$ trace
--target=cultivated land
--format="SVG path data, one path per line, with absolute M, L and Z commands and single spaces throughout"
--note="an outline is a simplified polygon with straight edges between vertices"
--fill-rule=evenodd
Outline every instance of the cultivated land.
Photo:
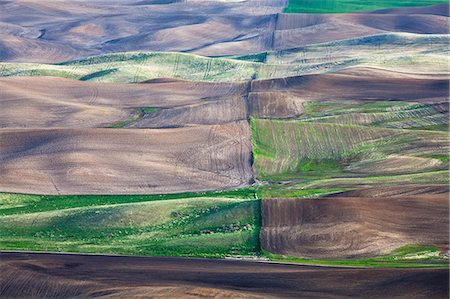
M 12 249 L 103 253 L 118 254 L 223 257 L 231 255 L 254 255 L 259 253 L 260 204 L 251 191 L 217 193 L 162 195 L 94 196 L 46 196 L 3 194 L 1 198 L 3 203 L 0 209 L 1 243 L 2 249 Z
M 68 128 L 113 127 L 117 128 L 134 126 L 146 128 L 169 127 L 180 127 L 195 124 L 222 124 L 246 119 L 246 109 L 244 103 L 246 84 L 240 83 L 231 83 L 217 84 L 167 79 L 161 79 L 149 81 L 144 84 L 106 84 L 50 77 L 5 77 L 0 79 L 1 96 L 0 101 L 0 127 L 11 128 L 49 128 Z M 209 114 L 203 113 L 205 109 L 210 109 Z M 19 119 L 16 114 L 22 115 Z
M 0 250 L 24 250 L 185 257 L 181 258 L 154 258 L 10 253 L 2 253 L 2 296 L 14 298 L 108 297 L 198 297 L 269 298 L 278 297 L 339 298 L 448 298 L 448 272 L 449 252 L 449 115 L 448 4 L 442 1 L 270 1 L 266 0 L 228 1 L 179 0 L 49 1 L 0 1 Z M 186 257 L 249 259 L 266 264 L 219 260 L 191 260 Z M 326 267 L 267 264 L 274 261 Z M 331 267 L 362 267 L 366 269 Z
M 159 78 L 176 78 L 186 80 L 206 82 L 240 82 L 258 79 L 283 78 L 301 75 L 327 73 L 355 67 L 366 67 L 420 75 L 446 75 L 448 70 L 448 51 L 449 36 L 440 34 L 426 36 L 408 33 L 387 33 L 292 49 L 283 51 L 267 52 L 243 56 L 233 56 L 226 58 L 212 58 L 190 54 L 166 52 L 136 52 L 109 54 L 55 64 L 17 63 L 0 63 L 0 76 L 30 76 L 34 77 L 49 76 L 88 81 L 112 83 L 137 83 Z
M 149 194 L 236 188 L 250 184 L 252 177 L 252 170 L 249 162 L 251 153 L 250 142 L 250 131 L 246 122 L 222 125 L 198 126 L 170 129 L 87 129 L 1 129 L 0 138 L 2 144 L 1 153 L 0 189 L 5 192 L 52 194 Z
M 299 296 L 311 298 L 358 298 L 363 294 L 371 298 L 401 298 L 407 296 L 413 298 L 447 298 L 449 277 L 446 269 L 437 270 L 421 269 L 364 269 L 330 268 L 289 265 L 276 265 L 237 261 L 190 259 L 63 255 L 13 253 L 3 253 L 4 273 L 1 278 L 6 288 L 2 288 L 1 295 L 12 298 L 30 297 L 37 298 L 63 297 L 138 298 L 142 296 L 195 298 L 201 297 L 236 298 L 298 298 Z M 342 281 L 346 281 L 346 286 L 342 288 Z
M 367 11 L 401 7 L 428 6 L 439 4 L 444 4 L 448 1 L 438 0 L 387 0 L 375 1 L 371 0 L 367 1 L 337 0 L 316 1 L 312 0 L 290 0 L 285 12 L 292 13 L 338 13 L 360 11 Z
M 408 196 L 348 197 L 343 194 L 318 199 L 267 199 L 262 201 L 263 211 L 263 229 L 261 237 L 262 246 L 271 252 L 292 256 L 299 256 L 318 259 L 322 258 L 364 258 L 389 254 L 396 249 L 409 244 L 434 244 L 438 247 L 433 250 L 418 248 L 410 252 L 409 260 L 428 258 L 430 263 L 443 263 L 439 258 L 439 250 L 448 251 L 448 223 L 442 222 L 448 214 L 448 194 L 446 186 L 441 186 L 438 194 L 424 194 Z

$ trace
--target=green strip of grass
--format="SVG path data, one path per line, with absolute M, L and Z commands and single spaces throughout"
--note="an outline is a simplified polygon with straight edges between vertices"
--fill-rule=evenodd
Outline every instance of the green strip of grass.
M 277 198 L 315 198 L 345 191 L 350 189 L 338 188 L 305 188 L 301 185 L 291 184 L 271 184 L 267 186 L 262 186 L 258 189 L 258 193 L 262 196 L 260 197 L 266 199 Z
M 149 114 L 155 113 L 156 112 L 160 110 L 158 108 L 150 107 L 142 107 L 136 109 L 130 118 L 126 120 L 120 121 L 107 125 L 106 128 L 124 128 L 142 118 Z
M 296 186 L 290 189 L 331 189 L 352 188 L 369 185 L 383 185 L 395 183 L 415 183 L 432 184 L 448 182 L 448 163 L 444 163 L 448 154 L 448 134 L 440 131 L 423 131 L 373 127 L 343 123 L 312 122 L 306 118 L 301 120 L 283 120 L 251 119 L 252 139 L 254 159 L 254 165 L 258 178 L 272 183 L 277 182 L 303 184 L 300 188 Z M 372 104 L 352 109 L 378 109 L 395 110 L 395 107 L 383 105 L 377 108 Z M 336 113 L 336 110 L 324 109 L 324 105 L 312 107 L 317 113 Z M 295 196 L 295 192 L 288 196 Z
M 30 203 L 28 214 L 23 211 L 0 217 L 0 250 L 28 250 L 70 252 L 168 256 L 222 257 L 236 255 L 259 255 L 260 201 L 254 198 L 210 197 L 170 199 L 113 204 L 104 197 L 96 198 L 106 200 L 91 207 L 92 199 L 81 196 L 75 200 L 85 200 L 84 207 L 55 209 L 38 212 L 41 208 Z M 40 199 L 37 197 L 30 199 L 22 196 L 22 201 Z M 62 200 L 67 205 L 70 201 Z M 231 193 L 232 197 L 238 193 Z
M 312 259 L 276 254 L 263 250 L 261 254 L 272 261 L 303 264 L 314 265 L 342 266 L 359 267 L 370 267 L 393 268 L 449 268 L 449 259 L 441 256 L 439 251 L 435 245 L 406 245 L 395 250 L 387 255 L 377 257 L 360 259 L 335 260 L 329 259 Z
M 256 198 L 256 191 L 252 188 L 244 188 L 235 190 L 221 191 L 197 192 L 191 192 L 168 194 L 144 195 L 53 195 L 35 195 L 4 193 L 0 193 L 0 215 L 7 215 L 31 213 L 77 208 L 91 206 L 101 206 L 162 200 L 190 198 L 205 197 L 217 197 L 240 198 L 249 199 Z
M 289 4 L 284 11 L 286 13 L 336 13 L 357 12 L 377 10 L 389 8 L 426 6 L 437 4 L 445 4 L 449 2 L 446 0 L 365 0 L 367 1 L 359 0 L 289 0 Z

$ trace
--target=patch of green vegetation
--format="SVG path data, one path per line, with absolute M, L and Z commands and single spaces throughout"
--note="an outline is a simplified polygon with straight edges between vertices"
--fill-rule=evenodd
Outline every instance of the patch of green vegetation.
M 420 130 L 440 131 L 442 131 L 446 132 L 450 131 L 450 125 L 447 123 L 439 123 L 441 124 L 436 124 L 426 125 L 411 127 L 411 129 Z M 446 117 L 445 115 L 442 117 Z
M 412 103 L 396 101 L 370 101 L 366 102 L 344 101 L 335 102 L 333 101 L 327 101 L 323 102 L 308 102 L 304 104 L 305 108 L 304 114 L 298 119 L 309 122 L 319 122 L 358 125 L 377 127 L 405 129 L 423 130 L 448 131 L 448 115 L 434 108 L 440 104 L 428 104 Z
M 138 109 L 141 113 L 143 115 L 154 113 L 159 111 L 160 110 L 159 108 L 151 107 L 143 107 Z
M 350 189 L 327 188 L 305 189 L 303 186 L 294 184 L 271 184 L 268 186 L 263 186 L 259 188 L 259 192 L 262 198 L 266 199 L 277 198 L 315 198 L 328 195 L 345 191 Z
M 448 156 L 448 134 L 440 131 L 427 131 L 384 128 L 343 123 L 312 122 L 310 115 L 338 113 L 335 111 L 345 110 L 347 104 L 343 104 L 344 108 L 336 108 L 334 104 L 326 103 L 307 105 L 306 115 L 298 120 L 285 120 L 251 119 L 251 123 L 254 164 L 258 179 L 267 181 L 273 184 L 277 182 L 289 182 L 285 186 L 274 188 L 279 195 L 284 194 L 289 197 L 302 196 L 302 189 L 332 189 L 351 188 L 398 183 L 411 184 L 417 183 L 430 184 L 448 184 L 448 165 L 445 161 Z M 399 109 L 394 103 L 368 103 L 350 108 L 355 111 L 364 111 L 376 109 L 394 110 L 405 109 L 409 105 L 400 105 Z M 342 111 L 342 117 L 347 115 Z
M 312 265 L 345 266 L 356 267 L 410 268 L 449 268 L 449 258 L 443 257 L 435 245 L 406 245 L 395 250 L 389 254 L 382 256 L 370 258 L 350 259 L 343 260 L 327 259 L 312 259 L 276 254 L 263 250 L 261 254 L 272 261 L 303 264 Z
M 389 8 L 407 7 L 426 6 L 437 4 L 442 4 L 449 3 L 445 0 L 370 0 L 366 1 L 358 0 L 319 0 L 321 1 L 313 0 L 289 0 L 289 3 L 283 12 L 288 13 L 336 13 L 357 12 L 377 10 Z
M 0 63 L 0 76 L 51 76 L 99 82 L 137 83 L 157 78 L 177 78 L 185 80 L 211 82 L 239 82 L 257 79 L 280 78 L 310 74 L 327 73 L 340 70 L 347 67 L 374 67 L 416 73 L 423 72 L 431 74 L 447 74 L 447 46 L 449 42 L 449 36 L 442 34 L 431 35 L 396 33 L 384 33 L 373 35 L 308 46 L 296 49 L 251 54 L 244 56 L 214 57 L 206 57 L 185 53 L 163 52 L 131 52 L 100 55 L 78 60 L 57 64 L 11 63 Z M 324 62 L 323 57 L 331 58 Z
M 267 54 L 269 53 L 265 52 L 259 52 L 261 53 L 257 53 L 240 56 L 231 56 L 227 58 L 233 59 L 246 61 L 255 62 L 265 63 L 266 62 Z
M 79 79 L 79 80 L 84 81 L 89 81 L 95 79 L 101 78 L 103 77 L 111 74 L 118 71 L 118 69 L 116 68 L 112 68 L 114 69 L 101 70 L 87 75 L 80 78 Z
M 192 192 L 168 194 L 150 195 L 34 195 L 7 193 L 0 193 L 0 216 L 19 214 L 26 214 L 39 212 L 56 211 L 60 211 L 65 209 L 69 209 L 85 207 L 114 205 L 119 204 L 134 203 L 163 200 L 204 197 L 219 198 L 225 197 L 232 198 L 252 199 L 257 198 L 256 191 L 251 188 L 244 188 L 235 190 L 200 192 Z
M 428 158 L 437 159 L 443 162 L 448 164 L 450 160 L 450 155 L 446 154 L 432 154 L 428 155 L 424 155 L 424 157 Z
M 124 120 L 115 122 L 104 127 L 109 128 L 124 128 L 142 118 L 149 114 L 155 113 L 156 112 L 160 110 L 158 108 L 150 107 L 140 107 L 142 108 L 137 108 L 129 119 Z
M 213 193 L 205 193 L 206 197 L 184 197 L 180 194 L 163 196 L 99 196 L 55 197 L 52 206 L 48 205 L 48 200 L 37 201 L 35 196 L 14 195 L 6 196 L 9 203 L 14 205 L 22 201 L 25 206 L 15 210 L 11 208 L 2 209 L 3 214 L 0 218 L 0 249 L 9 250 L 36 250 L 95 253 L 211 257 L 223 257 L 233 255 L 259 255 L 260 201 L 254 198 L 254 193 L 239 190 L 215 194 L 219 197 L 213 197 Z M 1 201 L 6 201 L 4 194 Z

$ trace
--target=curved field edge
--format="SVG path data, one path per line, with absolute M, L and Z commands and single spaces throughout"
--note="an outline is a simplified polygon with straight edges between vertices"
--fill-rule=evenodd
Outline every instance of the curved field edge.
M 439 4 L 445 4 L 449 2 L 445 0 L 377 0 L 362 1 L 346 0 L 329 0 L 325 1 L 307 0 L 289 0 L 288 5 L 284 10 L 285 13 L 335 13 L 358 12 L 378 10 L 390 8 L 411 7 L 429 6 Z
M 345 260 L 331 259 L 313 259 L 282 255 L 272 253 L 266 250 L 262 250 L 262 255 L 270 261 L 276 262 L 309 265 L 337 266 L 348 267 L 368 267 L 391 268 L 449 268 L 449 262 L 448 258 L 442 257 L 438 249 L 433 245 L 418 245 L 413 244 L 403 246 L 395 250 L 388 255 L 370 258 L 360 259 L 349 259 Z
M 188 256 L 217 258 L 233 255 L 259 255 L 260 202 L 254 198 L 253 192 L 241 191 L 218 193 L 181 194 L 164 196 L 43 196 L 16 194 L 2 194 L 1 198 L 3 214 L 0 218 L 0 248 L 4 250 L 25 250 L 142 255 L 167 256 Z
M 448 165 L 443 161 L 425 156 L 445 154 L 448 149 L 448 134 L 438 131 L 422 131 L 367 127 L 355 125 L 296 121 L 262 120 L 252 118 L 251 123 L 254 160 L 254 167 L 260 179 L 276 180 L 303 179 L 307 180 L 348 178 L 354 180 L 370 181 L 370 176 L 378 182 L 383 176 L 396 177 L 405 179 L 434 173 L 445 173 L 448 169 Z
M 201 82 L 241 82 L 262 79 L 280 78 L 311 74 L 327 73 L 353 67 L 367 67 L 420 74 L 448 74 L 448 66 L 447 47 L 449 35 L 441 34 L 428 35 L 400 33 L 384 33 L 280 51 L 258 53 L 246 56 L 208 57 L 176 52 L 130 52 L 100 55 L 58 64 L 14 63 L 0 62 L 0 76 L 49 76 L 86 81 L 112 83 L 138 83 L 158 78 L 173 78 Z
M 1 207 L 0 225 L 1 229 L 0 250 L 21 250 L 67 252 L 160 256 L 179 256 L 217 258 L 235 257 L 291 263 L 318 265 L 376 267 L 446 267 L 448 260 L 440 257 L 439 252 L 433 245 L 409 245 L 398 249 L 387 256 L 350 260 L 314 260 L 272 254 L 260 248 L 259 233 L 261 225 L 260 204 L 261 189 L 257 187 L 223 192 L 191 193 L 162 195 L 96 196 L 49 196 L 1 193 L 0 197 Z

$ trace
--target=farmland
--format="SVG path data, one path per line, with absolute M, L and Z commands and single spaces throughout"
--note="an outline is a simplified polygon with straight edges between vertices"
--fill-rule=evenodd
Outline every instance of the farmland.
M 45 196 L 7 194 L 0 195 L 2 200 L 0 225 L 2 233 L 0 240 L 2 249 L 11 249 L 127 254 L 144 255 L 157 255 L 219 257 L 230 255 L 256 255 L 259 251 L 258 235 L 260 226 L 259 204 L 250 191 L 234 192 L 195 194 L 179 194 L 172 196 Z
M 363 1 L 341 0 L 327 0 L 323 1 L 305 0 L 289 0 L 289 4 L 285 10 L 288 13 L 337 13 L 354 12 L 378 10 L 383 9 L 404 7 L 427 6 L 447 3 L 446 1 L 438 0 L 420 0 L 416 1 L 406 0 L 395 1 L 391 0 L 375 1 Z
M 202 298 L 448 298 L 449 234 L 449 41 L 449 4 L 441 0 L 395 1 L 306 0 L 190 1 L 166 0 L 60 1 L 0 1 L 0 224 L 1 278 L 0 297 L 15 298 Z
M 434 153 L 444 155 L 447 149 L 448 138 L 446 134 L 441 132 L 419 131 L 408 133 L 394 129 L 375 129 L 350 125 L 322 124 L 294 121 L 253 120 L 253 132 L 255 148 L 255 165 L 260 177 L 283 176 L 317 178 L 326 177 L 331 175 L 343 177 L 356 173 L 368 175 L 372 174 L 383 175 L 389 174 L 394 175 L 411 174 L 426 171 L 435 171 L 447 169 L 447 165 L 440 160 L 428 156 Z M 431 138 L 434 142 L 424 145 L 422 139 Z M 318 145 L 322 146 L 317 150 Z M 292 159 L 293 155 L 297 159 Z
M 182 53 L 152 52 L 132 52 L 100 55 L 80 60 L 69 61 L 57 64 L 9 63 L 0 63 L 0 76 L 10 77 L 15 76 L 48 76 L 94 82 L 115 83 L 137 83 L 160 78 L 173 78 L 201 82 L 239 82 L 260 79 L 282 78 L 310 74 L 318 74 L 356 67 L 366 67 L 421 74 L 442 75 L 446 73 L 448 60 L 446 49 L 449 39 L 447 35 L 440 35 L 424 36 L 416 34 L 396 33 L 387 33 L 358 38 L 320 44 L 303 48 L 261 53 L 257 54 L 265 57 L 264 62 L 252 61 L 254 56 L 207 57 Z

